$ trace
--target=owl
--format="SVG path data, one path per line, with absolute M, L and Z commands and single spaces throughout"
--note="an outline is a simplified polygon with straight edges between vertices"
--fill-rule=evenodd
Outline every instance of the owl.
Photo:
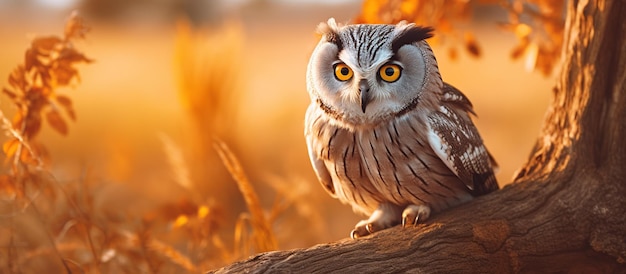
M 340 25 L 332 18 L 317 27 L 321 38 L 310 59 L 307 71 L 307 87 L 311 101 L 305 116 L 305 137 L 311 162 L 318 179 L 331 195 L 369 218 L 358 222 L 350 234 L 352 238 L 361 237 L 396 225 L 411 226 L 424 221 L 432 214 L 465 202 L 499 188 L 493 172 L 497 165 L 485 147 L 470 117 L 473 112 L 472 104 L 461 91 L 442 81 L 433 51 L 425 40 L 432 36 L 433 29 L 403 22 L 396 25 L 372 24 Z

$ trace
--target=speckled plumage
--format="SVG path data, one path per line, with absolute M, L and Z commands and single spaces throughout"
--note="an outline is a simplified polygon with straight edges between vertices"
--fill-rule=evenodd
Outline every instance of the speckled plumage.
M 352 205 L 353 210 L 371 216 L 357 224 L 350 236 L 359 237 L 400 223 L 413 224 L 425 220 L 430 214 L 470 200 L 474 197 L 498 189 L 493 170 L 495 166 L 469 116 L 473 112 L 471 103 L 459 90 L 442 81 L 433 52 L 424 39 L 430 37 L 431 29 L 403 23 L 396 25 L 339 25 L 331 18 L 327 23 L 322 23 L 318 29 L 322 37 L 310 60 L 307 75 L 307 85 L 311 100 L 305 119 L 305 135 L 312 164 L 319 180 L 329 193 L 343 202 Z M 392 73 L 400 71 L 398 78 Z

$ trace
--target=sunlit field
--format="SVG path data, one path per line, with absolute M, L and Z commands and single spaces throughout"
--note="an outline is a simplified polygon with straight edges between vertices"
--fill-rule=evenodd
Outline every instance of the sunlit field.
M 305 247 L 346 238 L 356 222 L 365 216 L 354 215 L 351 208 L 328 196 L 317 181 L 309 162 L 303 135 L 303 117 L 309 101 L 305 81 L 306 64 L 318 38 L 315 34 L 317 24 L 333 16 L 340 22 L 348 22 L 360 12 L 359 1 L 334 6 L 286 4 L 270 1 L 260 1 L 240 6 L 213 6 L 203 26 L 196 26 L 169 6 L 140 11 L 120 9 L 112 16 L 89 11 L 80 13 L 92 30 L 75 46 L 95 62 L 77 65 L 81 80 L 55 91 L 72 98 L 77 121 L 67 120 L 69 131 L 65 137 L 45 123 L 36 140 L 48 150 L 45 168 L 35 171 L 43 182 L 27 186 L 24 195 L 19 195 L 5 182 L 0 189 L 0 273 L 60 272 L 67 268 L 84 270 L 90 273 L 197 272 L 212 269 L 261 251 Z M 464 26 L 473 30 L 483 53 L 477 59 L 462 51 L 452 61 L 445 46 L 434 45 L 443 79 L 463 91 L 470 99 L 478 116 L 474 120 L 486 144 L 501 167 L 497 176 L 501 187 L 509 183 L 516 169 L 524 163 L 536 138 L 555 78 L 527 71 L 523 60 L 512 61 L 509 55 L 516 42 L 514 34 L 502 31 L 496 25 L 499 16 L 485 13 L 485 17 Z M 61 35 L 71 9 L 59 9 L 35 4 L 13 4 L 9 1 L 0 3 L 0 86 L 8 87 L 7 77 L 17 65 L 24 62 L 24 52 L 35 35 Z M 1 109 L 10 120 L 16 109 L 4 94 L 0 99 Z M 11 173 L 10 159 L 4 162 L 3 174 Z

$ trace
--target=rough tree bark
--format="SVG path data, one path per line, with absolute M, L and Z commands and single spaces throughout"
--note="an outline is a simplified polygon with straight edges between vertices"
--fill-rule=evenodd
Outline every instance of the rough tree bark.
M 554 90 L 554 98 L 548 110 L 541 133 L 528 161 L 521 169 L 514 182 L 501 190 L 440 214 L 415 228 L 395 227 L 364 238 L 319 245 L 311 248 L 263 253 L 221 269 L 214 273 L 233 272 L 368 272 L 377 273 L 400 272 L 474 272 L 484 273 L 531 272 L 626 273 L 626 112 L 626 0 L 569 0 L 562 57 L 563 63 L 561 75 Z

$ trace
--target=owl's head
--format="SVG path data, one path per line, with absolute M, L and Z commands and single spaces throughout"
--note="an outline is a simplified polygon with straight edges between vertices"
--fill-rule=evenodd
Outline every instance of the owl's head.
M 402 22 L 396 25 L 375 25 L 371 24 L 349 25 L 339 25 L 331 18 L 325 23 L 321 23 L 318 28 L 321 38 L 310 59 L 307 75 L 307 86 L 312 100 L 339 122 L 349 127 L 372 126 L 386 119 L 403 114 L 419 105 L 434 100 L 427 94 L 427 90 L 439 90 L 442 85 L 435 58 L 431 49 L 424 39 L 432 36 L 432 29 Z

